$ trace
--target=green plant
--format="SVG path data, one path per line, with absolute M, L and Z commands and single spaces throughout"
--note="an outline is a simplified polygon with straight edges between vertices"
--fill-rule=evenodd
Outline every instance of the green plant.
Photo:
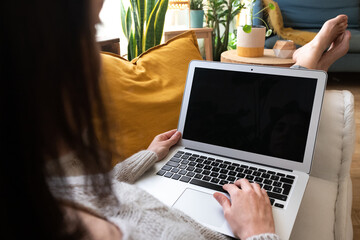
M 247 7 L 250 9 L 250 15 L 251 23 L 250 25 L 246 24 L 243 27 L 243 31 L 247 33 L 250 33 L 252 29 L 254 19 L 258 19 L 264 23 L 266 27 L 267 31 L 266 32 L 266 37 L 270 36 L 272 32 L 272 29 L 269 28 L 267 24 L 262 18 L 256 16 L 265 10 L 268 9 L 272 10 L 276 8 L 275 7 L 274 4 L 270 3 L 265 7 L 261 9 L 261 10 L 254 14 L 253 11 L 256 0 L 250 0 L 250 1 Z
M 208 0 L 208 10 L 206 15 L 207 17 L 207 23 L 209 27 L 213 28 L 213 59 L 219 62 L 221 53 L 227 50 L 229 41 L 229 36 L 230 24 L 236 15 L 240 12 L 243 7 L 244 9 L 244 4 L 239 0 Z M 222 34 L 220 28 L 222 26 L 225 28 Z
M 160 44 L 163 33 L 164 26 L 165 16 L 168 6 L 168 0 L 130 0 L 130 6 L 126 12 L 122 0 L 121 3 L 121 17 L 122 29 L 128 41 L 128 61 L 136 57 L 148 49 L 159 44 Z
M 190 3 L 190 10 L 203 10 L 203 0 L 191 0 Z

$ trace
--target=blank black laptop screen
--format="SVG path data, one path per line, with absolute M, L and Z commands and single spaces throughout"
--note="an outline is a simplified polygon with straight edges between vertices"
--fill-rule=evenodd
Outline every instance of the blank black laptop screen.
M 183 134 L 183 138 L 205 143 L 230 148 L 299 162 L 303 161 L 310 120 L 317 81 L 315 78 L 307 78 L 283 76 L 210 69 L 196 68 L 194 74 L 192 86 Z

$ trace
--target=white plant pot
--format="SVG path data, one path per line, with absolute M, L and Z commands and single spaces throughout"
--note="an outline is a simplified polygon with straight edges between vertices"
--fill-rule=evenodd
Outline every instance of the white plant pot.
M 237 54 L 242 57 L 259 57 L 263 56 L 264 52 L 264 51 L 266 28 L 262 26 L 253 26 L 251 32 L 247 33 L 243 31 L 242 26 L 237 27 Z

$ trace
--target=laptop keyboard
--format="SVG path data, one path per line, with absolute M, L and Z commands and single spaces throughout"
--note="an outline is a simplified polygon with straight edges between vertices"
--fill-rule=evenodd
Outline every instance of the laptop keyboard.
M 287 199 L 294 181 L 295 176 L 273 171 L 246 165 L 247 164 L 240 164 L 191 153 L 190 152 L 178 151 L 157 173 L 157 175 L 207 188 L 217 191 L 228 193 L 221 187 L 225 184 L 232 183 L 241 178 L 245 178 L 252 182 L 258 183 L 260 187 L 266 190 L 270 199 L 271 205 L 280 208 L 284 208 L 284 203 Z

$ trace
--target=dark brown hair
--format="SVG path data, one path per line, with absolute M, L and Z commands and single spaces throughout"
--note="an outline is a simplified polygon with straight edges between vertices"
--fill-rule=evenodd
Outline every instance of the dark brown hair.
M 0 9 L 0 77 L 1 81 L 0 96 L 1 161 L 0 165 L 1 217 L 6 222 L 1 233 L 7 239 L 33 238 L 40 239 L 75 239 L 81 236 L 81 229 L 72 233 L 64 232 L 65 224 L 63 213 L 57 201 L 52 195 L 46 182 L 45 165 L 47 161 L 58 159 L 61 154 L 60 146 L 74 152 L 86 168 L 86 173 L 106 172 L 110 166 L 110 161 L 103 157 L 102 151 L 97 141 L 93 119 L 95 115 L 106 119 L 99 87 L 100 63 L 99 53 L 96 46 L 94 20 L 92 16 L 91 1 L 81 0 L 23 0 L 21 1 L 4 1 Z M 107 182 L 103 182 L 104 187 L 98 188 L 99 194 L 109 194 L 111 190 Z M 102 121 L 100 128 L 102 133 L 107 133 L 106 122 Z M 59 175 L 64 173 L 59 163 L 56 168 Z

